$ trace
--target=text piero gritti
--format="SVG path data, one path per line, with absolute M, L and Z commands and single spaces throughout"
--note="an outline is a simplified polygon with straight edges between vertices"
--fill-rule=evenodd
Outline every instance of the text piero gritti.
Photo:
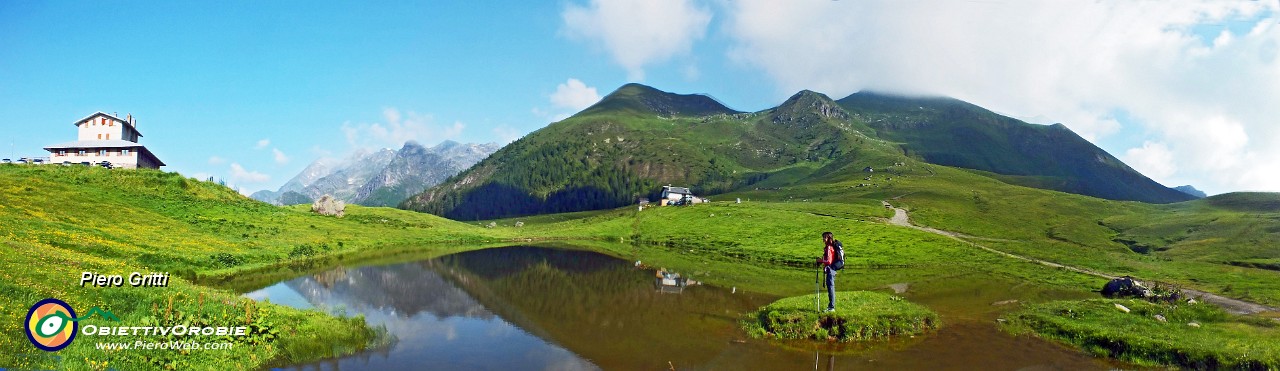
M 97 287 L 120 287 L 126 284 L 133 287 L 168 287 L 170 273 L 166 272 L 161 273 L 155 272 L 147 273 L 133 272 L 126 277 L 122 275 L 106 275 L 95 272 L 87 272 L 82 272 L 80 283 L 82 287 L 88 286 Z

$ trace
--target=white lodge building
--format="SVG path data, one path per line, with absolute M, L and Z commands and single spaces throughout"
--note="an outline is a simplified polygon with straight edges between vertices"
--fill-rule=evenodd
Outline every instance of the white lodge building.
M 145 147 L 137 143 L 141 136 L 131 115 L 126 120 L 101 112 L 97 112 L 76 122 L 79 140 L 47 146 L 44 149 L 50 152 L 50 163 L 56 164 L 65 162 L 98 164 L 104 161 L 111 163 L 113 167 L 132 168 L 151 168 L 156 169 L 166 165 Z

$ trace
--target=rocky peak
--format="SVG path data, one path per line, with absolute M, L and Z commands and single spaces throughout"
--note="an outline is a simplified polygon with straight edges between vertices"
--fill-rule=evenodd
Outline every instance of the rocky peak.
M 833 100 L 824 94 L 808 90 L 803 90 L 789 97 L 785 102 L 775 109 L 779 114 L 787 114 L 793 116 L 798 116 L 812 113 L 824 118 L 844 120 L 849 118 L 849 114 Z

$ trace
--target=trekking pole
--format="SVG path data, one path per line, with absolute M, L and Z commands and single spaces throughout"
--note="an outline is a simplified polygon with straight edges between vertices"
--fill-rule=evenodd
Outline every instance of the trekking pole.
M 820 266 L 815 269 L 815 295 L 814 299 L 815 305 L 815 311 L 820 312 L 820 304 L 821 284 L 821 280 L 820 276 L 821 274 L 821 270 Z

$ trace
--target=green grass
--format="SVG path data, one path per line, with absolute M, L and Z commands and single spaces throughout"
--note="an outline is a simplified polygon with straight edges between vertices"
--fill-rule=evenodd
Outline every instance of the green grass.
M 112 170 L 78 167 L 1 165 L 0 174 L 0 282 L 0 367 L 27 368 L 114 369 L 249 369 L 308 361 L 355 352 L 387 341 L 360 318 L 346 319 L 315 311 L 304 311 L 246 300 L 224 287 L 235 286 L 233 278 L 260 276 L 286 278 L 359 257 L 412 253 L 437 254 L 508 238 L 503 232 L 471 226 L 436 217 L 391 209 L 348 206 L 345 219 L 312 215 L 306 207 L 278 208 L 248 199 L 225 187 L 152 170 Z M 23 320 L 31 304 L 48 297 L 59 298 L 81 312 L 95 306 L 107 309 L 126 323 L 248 325 L 253 329 L 249 337 L 232 339 L 232 351 L 185 352 L 176 351 L 108 352 L 94 349 L 93 337 L 80 337 L 69 347 L 55 354 L 32 348 L 23 334 Z M 81 288 L 78 283 L 83 271 L 126 276 L 133 272 L 171 272 L 168 288 Z M 125 336 L 111 340 L 131 342 L 137 340 L 162 341 L 157 337 Z
M 1009 316 L 1009 328 L 1016 332 L 1033 332 L 1047 338 L 1079 347 L 1097 356 L 1114 358 L 1139 364 L 1176 366 L 1197 369 L 1280 369 L 1280 322 L 1254 317 L 1239 317 L 1230 315 L 1209 304 L 1155 304 L 1140 300 L 1097 300 L 1059 301 L 1030 306 Z M 1116 308 L 1117 304 L 1127 307 L 1132 312 L 1126 313 Z M 1156 320 L 1155 315 L 1164 316 L 1167 322 Z M 1189 323 L 1196 323 L 1201 327 L 1192 327 Z
M 967 273 L 990 274 L 1063 289 L 1085 291 L 1100 287 L 1105 281 L 1092 277 L 1059 271 L 993 254 L 945 237 L 911 229 L 886 225 L 875 219 L 889 215 L 883 207 L 869 203 L 853 204 L 810 202 L 744 202 L 740 204 L 726 201 L 683 207 L 654 207 L 638 212 L 633 208 L 623 208 L 559 222 L 543 223 L 528 222 L 524 227 L 500 226 L 493 229 L 532 238 L 575 238 L 600 240 L 600 249 L 630 260 L 640 260 L 649 265 L 677 268 L 682 272 L 704 272 L 696 279 L 726 286 L 742 286 L 777 295 L 796 295 L 812 290 L 812 261 L 822 252 L 821 233 L 830 230 L 845 245 L 847 268 L 840 280 L 850 288 L 869 289 L 899 282 L 920 281 Z
M 314 311 L 299 311 L 267 304 L 263 305 L 230 292 L 192 284 L 183 279 L 172 279 L 167 288 L 81 288 L 77 283 L 82 271 L 127 275 L 132 272 L 151 272 L 148 268 L 122 260 L 106 258 L 30 243 L 1 241 L 6 258 L 0 260 L 0 314 L 3 319 L 4 335 L 0 337 L 0 366 L 24 369 L 250 369 L 275 362 L 286 363 L 349 354 L 386 341 L 379 331 L 367 327 L 362 317 L 341 318 Z M 246 337 L 199 337 L 191 338 L 131 336 L 101 337 L 78 336 L 70 347 L 56 353 L 47 353 L 32 348 L 23 334 L 23 320 L 31 304 L 48 297 L 58 298 L 68 303 L 81 315 L 90 308 L 97 307 L 111 312 L 123 321 L 116 325 L 96 318 L 83 321 L 79 325 L 248 326 L 251 333 Z M 108 352 L 95 349 L 95 342 L 171 341 L 192 340 L 203 342 L 232 342 L 233 348 L 223 351 L 158 351 Z
M 813 294 L 784 298 L 763 307 L 742 324 L 744 329 L 754 337 L 765 337 L 783 339 L 809 339 L 825 341 L 864 341 L 882 339 L 890 337 L 919 335 L 939 328 L 938 315 L 921 305 L 912 303 L 900 297 L 882 293 L 863 291 L 842 291 L 836 293 L 836 312 L 818 312 L 815 302 L 825 309 L 826 295 Z

